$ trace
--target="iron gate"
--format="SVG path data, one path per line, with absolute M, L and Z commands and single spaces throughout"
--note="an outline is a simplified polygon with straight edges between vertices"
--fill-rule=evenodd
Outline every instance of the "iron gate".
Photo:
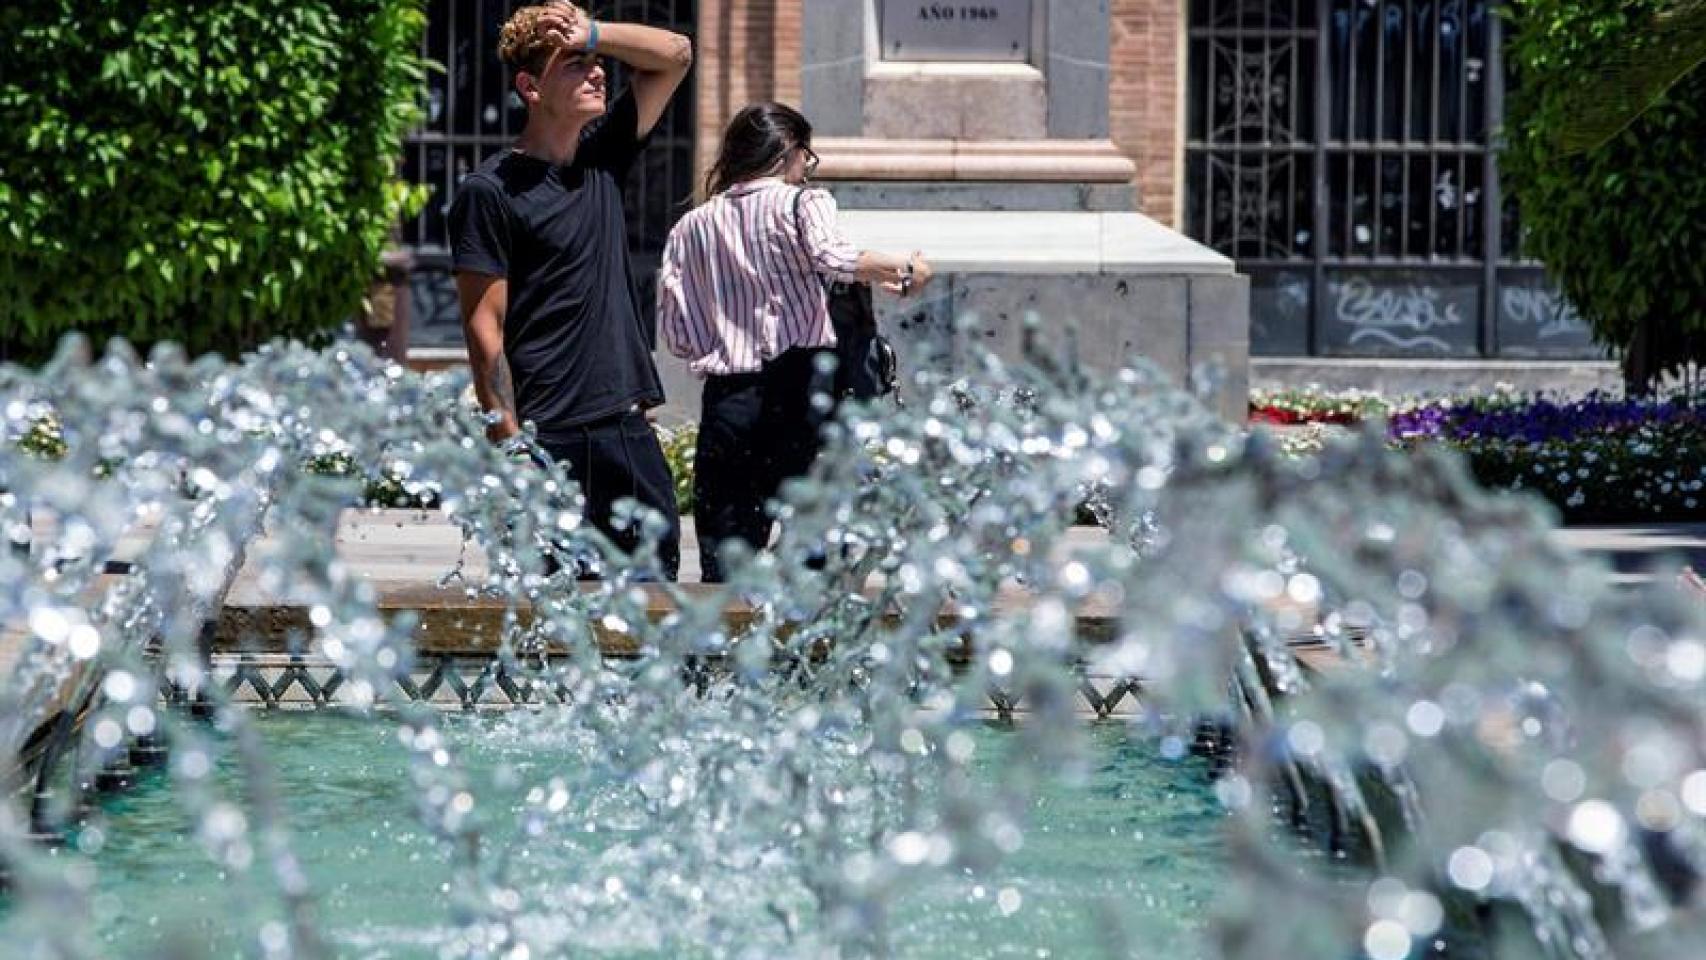
M 1598 357 L 1585 325 L 1550 285 L 1539 265 L 1521 258 L 1515 206 L 1501 197 L 1493 135 L 1500 125 L 1505 84 L 1501 21 L 1489 0 L 1191 0 L 1188 26 L 1185 226 L 1189 235 L 1235 259 L 1252 280 L 1252 351 L 1266 355 Z
M 421 213 L 402 224 L 402 240 L 414 255 L 412 344 L 424 346 L 461 346 L 462 334 L 450 268 L 447 216 L 457 183 L 491 153 L 507 147 L 525 124 L 526 113 L 495 50 L 499 29 L 512 11 L 529 0 L 430 0 L 424 54 L 443 68 L 428 75 L 423 125 L 405 140 L 404 175 L 411 182 L 428 186 L 432 193 Z M 653 133 L 650 147 L 643 153 L 625 187 L 630 247 L 645 309 L 650 313 L 656 267 L 669 229 L 684 211 L 693 191 L 694 98 L 690 82 L 679 91 Z M 607 0 L 583 3 L 598 19 L 646 23 L 694 37 L 697 23 L 695 0 Z M 627 84 L 620 65 L 607 60 L 613 93 Z

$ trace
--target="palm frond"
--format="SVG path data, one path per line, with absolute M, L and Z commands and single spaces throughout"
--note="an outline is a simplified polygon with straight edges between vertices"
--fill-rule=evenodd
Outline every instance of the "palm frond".
M 1677 82 L 1706 63 L 1706 0 L 1679 0 L 1655 14 L 1603 67 L 1581 78 L 1574 98 L 1574 121 L 1560 134 L 1559 147 L 1567 154 L 1585 152 L 1604 145 L 1634 123 Z

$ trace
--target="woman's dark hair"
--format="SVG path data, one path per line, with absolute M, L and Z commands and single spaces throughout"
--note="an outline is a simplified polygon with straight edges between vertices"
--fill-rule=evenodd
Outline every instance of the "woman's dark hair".
M 734 116 L 725 131 L 717 158 L 706 178 L 707 197 L 715 195 L 735 184 L 777 172 L 781 161 L 790 149 L 811 146 L 811 124 L 796 110 L 781 103 L 767 102 L 747 106 Z

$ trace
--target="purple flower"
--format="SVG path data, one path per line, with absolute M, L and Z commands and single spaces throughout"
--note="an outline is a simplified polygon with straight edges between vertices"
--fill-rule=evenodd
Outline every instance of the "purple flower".
M 1396 440 L 1435 439 L 1464 442 L 1481 441 L 1510 441 L 1532 443 L 1578 439 L 1586 436 L 1625 434 L 1649 427 L 1669 431 L 1679 428 L 1706 428 L 1706 410 L 1679 398 L 1659 400 L 1620 399 L 1591 395 L 1584 399 L 1560 403 L 1543 397 L 1515 403 L 1470 401 L 1406 411 L 1391 418 L 1390 435 Z

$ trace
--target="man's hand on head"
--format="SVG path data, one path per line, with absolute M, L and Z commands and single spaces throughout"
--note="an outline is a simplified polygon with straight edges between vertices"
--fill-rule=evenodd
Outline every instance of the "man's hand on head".
M 566 51 L 578 52 L 586 49 L 590 33 L 590 19 L 581 8 L 564 0 L 556 0 L 545 5 L 545 11 L 540 15 L 539 22 L 545 35 Z

